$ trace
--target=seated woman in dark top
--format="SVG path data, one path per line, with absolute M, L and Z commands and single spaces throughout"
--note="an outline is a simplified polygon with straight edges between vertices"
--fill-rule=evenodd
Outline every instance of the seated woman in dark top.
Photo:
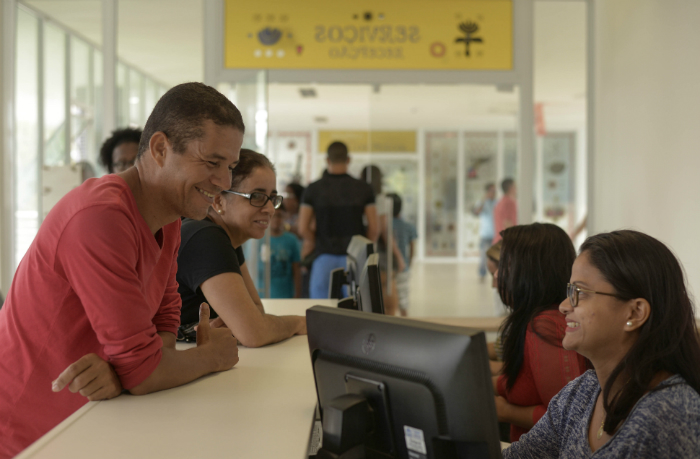
M 250 238 L 261 239 L 264 235 L 277 206 L 281 205 L 282 197 L 276 192 L 276 177 L 274 167 L 265 156 L 250 150 L 241 149 L 239 163 L 232 173 L 232 188 L 216 197 L 206 219 L 201 221 L 185 219 L 182 224 L 177 277 L 182 303 L 181 321 L 183 325 L 197 322 L 199 305 L 206 301 L 211 307 L 212 326 L 227 326 L 243 346 L 256 347 L 280 341 L 296 334 L 306 334 L 306 318 L 299 316 L 278 316 L 266 314 L 253 281 L 246 266 L 241 245 Z
M 588 357 L 594 368 L 570 383 L 553 398 L 544 417 L 526 434 L 504 452 L 504 458 L 573 458 L 594 456 L 598 458 L 697 458 L 700 451 L 700 346 L 692 302 L 688 294 L 681 265 L 665 244 L 637 231 L 617 231 L 593 236 L 585 241 L 573 266 L 567 297 L 558 308 L 566 317 L 567 326 L 563 346 Z
M 566 298 L 566 284 L 571 272 L 571 266 L 575 257 L 575 250 L 569 236 L 559 227 L 552 224 L 535 223 L 530 225 L 515 226 L 502 231 L 502 245 L 496 277 L 499 293 L 509 313 L 503 324 L 501 331 L 503 339 L 503 363 L 501 375 L 495 377 L 496 405 L 499 421 L 511 424 L 510 440 L 515 441 L 526 432 L 545 414 L 549 401 L 569 382 L 581 375 L 588 368 L 585 359 L 572 351 L 565 350 L 561 343 L 566 325 L 564 316 L 558 310 L 560 302 Z

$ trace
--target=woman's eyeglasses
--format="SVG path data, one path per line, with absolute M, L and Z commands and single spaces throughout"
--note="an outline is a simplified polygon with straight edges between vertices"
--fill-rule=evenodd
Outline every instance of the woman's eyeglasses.
M 582 292 L 594 294 L 598 294 L 615 297 L 621 299 L 622 299 L 619 295 L 610 293 L 599 292 L 585 289 L 581 289 L 574 284 L 568 283 L 567 286 L 567 295 L 569 299 L 571 306 L 575 308 L 578 304 L 579 298 L 579 293 Z
M 249 199 L 251 205 L 255 207 L 264 207 L 268 201 L 272 202 L 274 209 L 278 209 L 281 205 L 283 201 L 283 195 L 276 195 L 271 197 L 261 192 L 254 192 L 249 194 L 237 192 L 235 191 L 225 190 L 222 192 L 233 194 L 244 197 Z

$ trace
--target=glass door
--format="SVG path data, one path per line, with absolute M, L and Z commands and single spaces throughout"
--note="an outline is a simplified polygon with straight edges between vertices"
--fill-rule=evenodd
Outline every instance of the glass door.
M 266 70 L 255 71 L 249 78 L 218 84 L 217 89 L 229 98 L 241 112 L 246 129 L 242 148 L 249 149 L 269 156 L 268 147 L 268 87 Z M 262 240 L 250 239 L 243 245 L 246 262 L 250 274 L 257 286 L 259 295 L 263 298 L 270 298 L 271 273 L 270 264 L 270 247 L 271 239 L 269 228 Z M 278 190 L 280 185 L 278 175 Z

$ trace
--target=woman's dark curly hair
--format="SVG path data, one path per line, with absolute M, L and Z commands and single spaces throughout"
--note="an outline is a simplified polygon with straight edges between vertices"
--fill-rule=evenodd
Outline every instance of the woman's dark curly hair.
M 110 174 L 114 172 L 112 163 L 113 153 L 114 149 L 120 145 L 126 143 L 132 143 L 139 144 L 142 134 L 142 130 L 133 128 L 125 128 L 113 131 L 111 137 L 105 140 L 100 150 L 99 159 L 100 164 L 107 169 Z
M 267 157 L 262 154 L 249 149 L 241 149 L 239 161 L 235 168 L 232 171 L 232 179 L 230 191 L 245 191 L 237 189 L 244 180 L 253 173 L 253 171 L 260 167 L 267 167 L 276 173 L 275 167 Z

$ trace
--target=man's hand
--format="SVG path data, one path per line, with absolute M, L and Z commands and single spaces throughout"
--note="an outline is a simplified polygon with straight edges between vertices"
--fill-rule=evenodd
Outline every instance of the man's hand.
M 404 261 L 403 257 L 397 259 L 397 273 L 400 273 L 405 271 L 406 267 L 405 261 Z
M 211 353 L 210 356 L 215 364 L 215 371 L 224 371 L 233 367 L 239 360 L 237 342 L 230 329 L 223 326 L 216 328 L 212 328 L 210 324 L 210 311 L 208 303 L 201 303 L 199 312 L 200 320 L 197 330 L 197 348 L 205 349 Z
M 56 380 L 52 382 L 52 391 L 57 392 L 63 390 L 68 384 L 70 392 L 74 393 L 78 392 L 83 396 L 87 397 L 91 401 L 111 399 L 121 394 L 122 388 L 120 381 L 113 368 L 110 364 L 95 354 L 91 353 L 84 356 L 66 368 Z

